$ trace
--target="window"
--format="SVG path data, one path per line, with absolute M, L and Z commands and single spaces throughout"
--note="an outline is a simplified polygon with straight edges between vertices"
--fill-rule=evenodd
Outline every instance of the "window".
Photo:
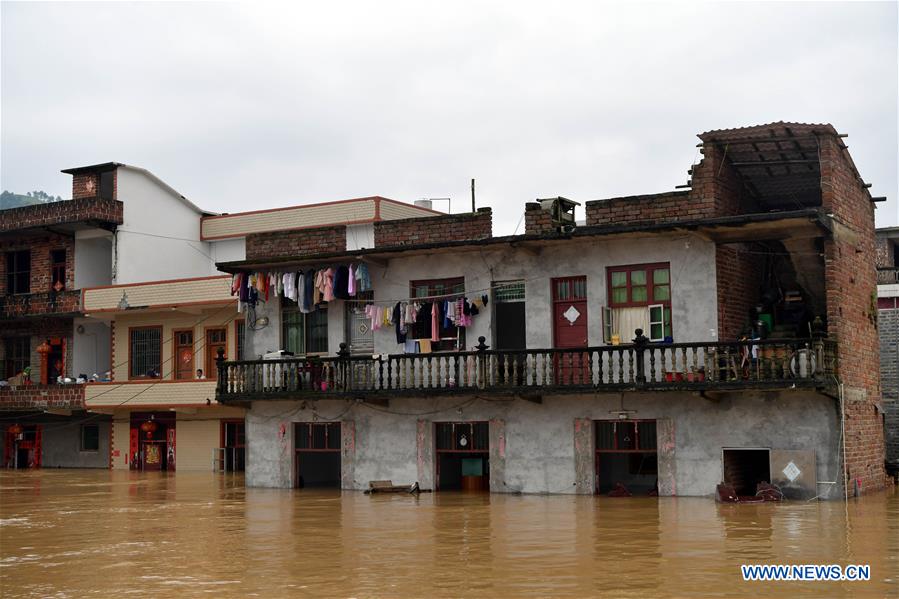
M 66 283 L 66 249 L 54 250 L 50 252 L 51 279 L 50 285 L 52 290 L 59 292 L 65 289 Z
M 603 310 L 603 336 L 606 343 L 611 343 L 616 335 L 623 342 L 630 341 L 636 329 L 641 328 L 651 341 L 662 341 L 672 336 L 670 267 L 668 263 L 660 263 L 608 268 L 608 307 Z
M 415 298 L 429 298 L 422 301 L 436 301 L 446 299 L 457 299 L 464 295 L 464 277 L 410 281 L 410 297 Z M 432 343 L 432 351 L 439 351 L 454 350 L 464 347 L 464 328 L 457 327 L 451 323 L 447 328 L 441 318 L 438 322 L 440 342 Z M 418 339 L 431 339 L 429 323 L 420 320 L 413 324 L 411 338 Z
M 30 284 L 31 254 L 30 250 L 21 250 L 17 251 L 7 252 L 6 257 L 7 287 L 7 294 L 25 294 L 30 293 Z
M 81 426 L 81 441 L 80 450 L 94 452 L 99 451 L 99 424 L 85 424 Z
M 15 376 L 23 372 L 26 367 L 30 366 L 31 341 L 31 337 L 15 337 L 4 340 L 5 352 L 5 377 L 8 378 Z
M 162 327 L 143 327 L 130 329 L 129 378 L 159 378 L 161 374 L 162 352 Z
M 294 302 L 287 298 L 282 298 L 282 348 L 297 355 L 328 353 L 327 305 L 321 305 L 308 314 L 302 313 Z
M 236 356 L 236 360 L 241 360 L 245 359 L 244 355 L 245 337 L 245 321 L 242 319 L 235 321 Z

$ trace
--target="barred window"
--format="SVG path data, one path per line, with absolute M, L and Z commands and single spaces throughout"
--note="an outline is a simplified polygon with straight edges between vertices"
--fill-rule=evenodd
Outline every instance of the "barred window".
M 23 372 L 26 367 L 30 366 L 30 353 L 31 337 L 15 337 L 4 339 L 5 353 L 5 378 L 9 378 L 17 375 Z
M 7 252 L 6 257 L 7 294 L 25 294 L 30 293 L 31 257 L 31 250 L 20 250 L 16 251 Z
M 313 353 L 328 353 L 328 342 L 327 321 L 328 313 L 326 305 L 318 306 L 313 312 L 306 314 L 300 312 L 296 304 L 285 297 L 282 301 L 282 349 L 298 355 L 303 355 Z
M 130 329 L 130 341 L 129 368 L 130 378 L 159 378 L 161 374 L 162 352 L 162 327 L 142 327 Z

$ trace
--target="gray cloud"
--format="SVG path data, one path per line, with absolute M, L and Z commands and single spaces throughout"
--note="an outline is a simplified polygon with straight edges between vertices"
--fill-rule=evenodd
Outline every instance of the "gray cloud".
M 60 168 L 113 160 L 147 167 L 204 208 L 224 212 L 379 194 L 402 200 L 452 196 L 454 211 L 469 206 L 469 179 L 478 178 L 478 204 L 494 206 L 495 231 L 509 234 L 518 223 L 525 200 L 559 194 L 578 200 L 669 190 L 687 180 L 686 171 L 696 158 L 696 132 L 771 121 L 829 122 L 847 134 L 852 155 L 875 195 L 887 195 L 891 201 L 878 209 L 878 225 L 897 225 L 897 12 L 896 3 L 511 4 L 410 2 L 309 5 L 205 3 L 80 4 L 2 3 L 2 187 L 20 192 L 39 188 L 68 198 L 70 181 Z

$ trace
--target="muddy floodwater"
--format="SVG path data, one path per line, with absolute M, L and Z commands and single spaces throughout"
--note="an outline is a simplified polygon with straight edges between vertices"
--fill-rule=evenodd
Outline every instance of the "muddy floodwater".
M 368 496 L 354 492 L 247 489 L 241 476 L 90 471 L 0 472 L 0 580 L 2 597 L 235 596 L 397 597 L 402 596 L 730 596 L 747 593 L 757 596 L 899 596 L 899 496 L 894 490 L 850 502 L 720 505 L 704 498 L 620 499 L 585 497 L 440 494 Z M 744 564 L 870 564 L 871 582 L 742 582 L 739 565 Z

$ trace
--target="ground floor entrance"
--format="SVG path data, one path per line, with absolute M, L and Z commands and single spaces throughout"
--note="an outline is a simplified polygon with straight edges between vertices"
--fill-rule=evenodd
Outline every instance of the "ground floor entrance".
M 4 453 L 4 467 L 16 469 L 40 468 L 42 459 L 42 425 L 13 425 L 7 429 L 5 434 Z
M 176 464 L 176 417 L 174 412 L 132 412 L 130 416 L 130 440 L 129 447 L 130 469 L 134 470 L 157 471 L 174 471 Z
M 658 462 L 656 420 L 601 420 L 595 422 L 595 480 L 597 494 L 619 496 L 645 496 L 658 494 Z
M 295 470 L 294 486 L 298 488 L 341 488 L 341 422 L 300 422 L 294 424 L 295 454 Z
M 474 491 L 489 491 L 489 423 L 485 421 L 475 422 L 435 422 L 436 460 L 436 489 L 443 491 L 451 490 Z
M 235 420 L 221 420 L 221 436 L 222 461 L 221 468 L 227 472 L 235 472 L 244 471 L 245 467 L 246 448 L 245 437 L 245 422 L 243 419 Z

